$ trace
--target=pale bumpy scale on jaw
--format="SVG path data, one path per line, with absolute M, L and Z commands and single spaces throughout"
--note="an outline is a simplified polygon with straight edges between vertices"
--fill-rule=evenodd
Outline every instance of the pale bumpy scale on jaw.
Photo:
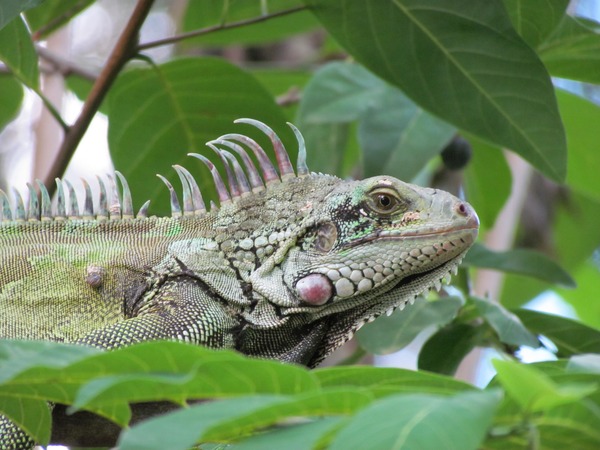
M 40 339 L 78 343 L 108 349 L 152 339 L 175 339 L 215 348 L 232 348 L 249 355 L 314 366 L 353 335 L 362 325 L 413 303 L 416 296 L 440 285 L 456 268 L 477 236 L 478 218 L 470 206 L 448 193 L 409 184 L 385 175 L 356 182 L 310 172 L 306 165 L 306 151 L 301 133 L 291 125 L 298 144 L 296 174 L 281 140 L 270 127 L 254 120 L 241 119 L 239 127 L 253 127 L 271 142 L 278 162 L 275 167 L 257 141 L 241 134 L 226 134 L 210 142 L 210 156 L 224 163 L 223 175 L 205 155 L 191 154 L 195 163 L 208 167 L 220 204 L 203 198 L 198 184 L 187 168 L 175 164 L 177 187 L 161 176 L 170 196 L 171 217 L 148 217 L 148 202 L 135 215 L 129 186 L 121 173 L 106 183 L 98 178 L 99 196 L 94 200 L 87 182 L 80 210 L 71 184 L 57 180 L 56 205 L 53 209 L 46 187 L 30 185 L 27 200 L 16 194 L 13 202 L 0 190 L 0 338 Z

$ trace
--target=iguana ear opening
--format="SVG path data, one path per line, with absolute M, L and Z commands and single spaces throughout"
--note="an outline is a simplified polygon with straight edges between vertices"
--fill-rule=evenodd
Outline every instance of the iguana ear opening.
M 315 244 L 315 248 L 319 251 L 324 252 L 329 252 L 334 246 L 337 240 L 338 234 L 337 228 L 335 224 L 331 222 L 327 222 L 319 226 L 317 230 Z

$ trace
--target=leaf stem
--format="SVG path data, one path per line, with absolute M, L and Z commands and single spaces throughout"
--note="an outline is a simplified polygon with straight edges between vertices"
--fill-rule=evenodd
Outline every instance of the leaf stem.
M 54 186 L 53 179 L 63 174 L 73 154 L 112 84 L 123 67 L 135 54 L 138 33 L 155 0 L 138 0 L 130 18 L 117 42 L 104 67 L 95 82 L 90 93 L 83 106 L 82 111 L 73 125 L 66 134 L 53 165 L 44 181 L 49 190 Z
M 291 14 L 307 9 L 306 6 L 300 6 L 291 8 L 273 13 L 259 16 L 252 18 L 229 23 L 229 24 L 224 23 L 188 32 L 162 39 L 145 43 L 138 46 L 137 50 L 141 51 L 156 47 L 175 43 L 187 39 L 200 36 L 211 33 L 245 26 L 261 22 Z

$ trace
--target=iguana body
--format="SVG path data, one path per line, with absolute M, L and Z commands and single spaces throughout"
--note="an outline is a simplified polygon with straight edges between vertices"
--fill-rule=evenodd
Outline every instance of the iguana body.
M 258 121 L 243 120 L 267 132 L 275 147 L 279 176 L 256 143 L 241 135 L 226 135 L 210 144 L 235 150 L 241 156 L 245 171 L 222 149 L 219 156 L 228 163 L 228 190 L 211 163 L 201 157 L 211 168 L 221 204 L 207 211 L 194 181 L 186 170 L 176 166 L 184 187 L 183 213 L 171 184 L 172 217 L 132 217 L 129 192 L 123 179 L 123 204 L 110 208 L 104 193 L 94 214 L 89 192 L 83 217 L 69 219 L 64 194 L 59 192 L 59 210 L 52 213 L 43 189 L 39 208 L 34 195 L 28 208 L 10 208 L 4 199 L 4 221 L 0 225 L 0 337 L 74 342 L 109 348 L 152 339 L 178 339 L 215 348 L 233 348 L 247 354 L 314 366 L 351 336 L 364 323 L 404 305 L 437 283 L 456 267 L 477 235 L 478 219 L 469 205 L 445 192 L 415 186 L 384 176 L 358 181 L 344 181 L 332 176 L 309 173 L 305 165 L 303 142 L 296 129 L 300 147 L 296 176 L 278 137 Z M 237 142 L 246 144 L 258 157 L 261 175 L 257 171 Z

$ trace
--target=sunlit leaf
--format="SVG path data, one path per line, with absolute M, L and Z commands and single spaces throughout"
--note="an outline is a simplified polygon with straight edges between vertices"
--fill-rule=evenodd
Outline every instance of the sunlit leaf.
M 557 29 L 538 49 L 542 60 L 550 72 L 554 76 L 582 81 L 590 83 L 600 83 L 600 24 L 583 18 L 575 18 L 565 15 Z
M 561 181 L 566 174 L 566 142 L 550 79 L 543 65 L 531 48 L 520 39 L 514 30 L 501 1 L 473 2 L 469 0 L 370 0 L 355 2 L 340 0 L 305 0 L 326 28 L 348 51 L 354 58 L 376 74 L 395 85 L 422 107 L 441 118 L 486 140 L 514 150 L 551 178 Z
M 524 249 L 518 249 L 501 252 L 495 252 L 488 249 L 481 245 L 476 244 L 470 250 L 463 262 L 465 265 L 498 270 L 505 272 L 509 272 L 534 277 L 546 281 L 568 287 L 574 287 L 575 283 L 571 276 L 555 262 L 542 253 Z
M 530 412 L 543 411 L 564 404 L 570 403 L 581 399 L 598 389 L 598 384 L 582 383 L 557 384 L 544 374 L 532 366 L 509 361 L 493 360 L 493 364 L 500 382 L 512 398 L 519 403 L 524 410 Z
M 597 149 L 600 141 L 600 130 L 592 124 L 600 123 L 600 107 L 592 102 L 583 98 L 558 89 L 557 96 L 569 144 L 567 183 L 569 187 L 596 198 L 600 202 L 600 178 L 596 169 L 600 166 L 600 153 Z
M 378 354 L 386 354 L 399 350 L 407 345 L 421 332 L 429 326 L 442 327 L 453 319 L 462 304 L 461 299 L 450 297 L 435 301 L 428 301 L 422 298 L 418 298 L 413 305 L 406 307 L 403 311 L 398 310 L 390 316 L 381 316 L 375 322 L 366 325 L 357 332 L 357 337 L 361 346 L 370 352 Z
M 464 392 L 451 397 L 441 397 L 423 394 L 413 394 L 399 395 L 380 400 L 356 414 L 348 424 L 342 428 L 328 448 L 332 450 L 355 448 L 392 449 L 421 449 L 425 450 L 437 448 L 462 450 L 477 449 L 483 440 L 488 429 L 491 425 L 495 410 L 500 400 L 499 392 L 488 392 Z
M 552 341 L 557 348 L 559 357 L 566 357 L 577 354 L 586 353 L 600 353 L 600 330 L 585 325 L 578 321 L 558 316 L 525 309 L 522 309 L 513 311 L 528 329 L 537 334 L 543 335 Z

